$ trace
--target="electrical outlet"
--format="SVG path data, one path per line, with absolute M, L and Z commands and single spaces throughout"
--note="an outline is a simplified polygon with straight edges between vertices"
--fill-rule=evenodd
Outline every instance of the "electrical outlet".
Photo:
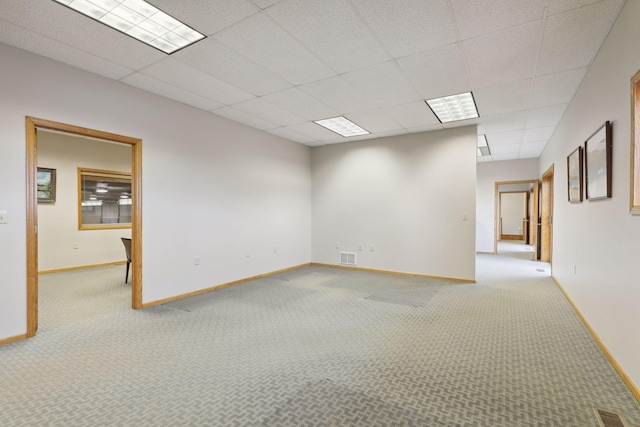
M 194 265 L 200 265 L 200 256 L 195 256 L 194 259 Z
M 250 252 L 251 251 L 247 250 L 245 252 L 245 257 L 248 258 L 251 256 Z
M 7 224 L 8 222 L 8 212 L 6 211 L 0 211 L 0 224 Z
M 467 220 L 469 219 L 469 213 L 467 212 L 463 212 L 463 217 L 462 219 L 466 221 Z
M 340 243 L 338 242 L 336 242 L 336 246 L 335 244 L 336 249 L 340 249 Z
M 363 247 L 362 244 L 358 244 L 358 246 L 357 246 L 359 251 L 362 251 Z
M 278 248 L 276 247 L 273 248 L 273 253 L 276 254 L 278 253 Z
M 374 252 L 375 248 L 373 244 L 371 244 L 369 249 L 370 249 L 371 252 Z
M 73 249 L 77 249 L 79 248 L 79 244 L 78 242 L 74 242 L 73 245 Z

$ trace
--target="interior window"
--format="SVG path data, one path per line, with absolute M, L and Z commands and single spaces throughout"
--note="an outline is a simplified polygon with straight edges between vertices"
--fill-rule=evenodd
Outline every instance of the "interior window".
M 125 228 L 131 228 L 132 195 L 131 188 L 131 174 L 123 172 L 78 168 L 79 214 L 79 230 Z

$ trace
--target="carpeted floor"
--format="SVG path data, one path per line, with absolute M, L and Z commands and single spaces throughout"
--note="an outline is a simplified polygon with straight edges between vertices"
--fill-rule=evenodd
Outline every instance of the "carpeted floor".
M 592 407 L 620 412 L 631 426 L 640 426 L 640 407 L 596 345 L 549 276 L 550 266 L 530 260 L 531 255 L 522 244 L 501 244 L 500 255 L 478 255 L 478 284 L 411 278 L 322 267 L 305 268 L 140 311 L 129 310 L 129 287 L 123 283 L 124 266 L 44 275 L 40 276 L 40 330 L 35 338 L 0 347 L 0 426 L 322 426 L 598 426 Z

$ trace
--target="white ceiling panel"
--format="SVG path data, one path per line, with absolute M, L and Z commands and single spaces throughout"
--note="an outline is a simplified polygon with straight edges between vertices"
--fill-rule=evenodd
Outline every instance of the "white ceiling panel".
M 338 76 L 326 79 L 300 86 L 301 90 L 337 111 L 341 115 L 351 112 L 358 112 L 370 110 L 373 104 L 372 101 L 361 94 L 343 78 Z
M 262 9 L 266 9 L 268 7 L 278 3 L 283 0 L 252 0 L 252 2 L 260 8 Z
M 586 72 L 585 68 L 573 70 L 548 75 L 535 78 L 532 89 L 532 96 L 530 106 L 532 108 L 536 108 L 569 103 L 583 79 Z
M 223 29 L 259 11 L 259 8 L 249 0 L 196 0 L 182 1 L 178 2 L 174 0 L 152 0 L 153 5 L 185 23 L 203 34 L 210 35 Z
M 456 42 L 455 24 L 446 0 L 349 0 L 393 57 L 398 58 L 415 53 L 450 44 Z
M 533 21 L 542 19 L 547 0 L 451 0 L 452 5 L 458 25 L 458 30 L 462 40 L 468 39 Z
M 287 31 L 292 34 L 296 34 L 297 38 L 326 64 L 336 71 L 341 74 L 370 66 L 391 59 L 364 24 L 345 0 L 286 0 L 268 9 L 267 13 Z
M 518 111 L 525 110 L 528 104 L 531 79 L 518 81 L 474 90 L 474 94 L 479 113 L 481 117 L 485 115 L 503 114 Z
M 416 128 L 426 126 L 436 125 L 440 123 L 428 106 L 422 101 L 385 108 L 384 111 L 396 122 L 406 129 Z
M 513 113 L 502 114 L 491 116 L 483 116 L 478 126 L 478 133 L 481 134 L 511 131 L 524 129 L 527 115 L 526 110 Z
M 180 102 L 206 111 L 222 107 L 220 103 L 200 96 L 172 85 L 142 74 L 137 73 L 129 76 L 120 81 L 130 85 Z
M 549 3 L 548 14 L 549 16 L 564 12 L 581 7 L 600 2 L 601 0 L 550 0 Z
M 340 137 L 339 135 L 315 123 L 311 122 L 308 122 L 299 124 L 296 125 L 288 126 L 284 128 L 311 138 L 316 141 L 321 142 L 333 140 Z
M 526 142 L 521 143 L 520 152 L 538 152 L 538 153 L 542 151 L 546 145 L 547 141 L 543 140 L 544 141 Z
M 487 133 L 486 136 L 489 145 L 491 149 L 495 146 L 500 145 L 507 145 L 520 144 L 522 140 L 523 132 L 522 130 L 518 131 L 503 132 L 491 133 Z
M 422 100 L 421 96 L 415 91 L 399 68 L 395 61 L 390 61 L 372 67 L 343 75 L 343 78 L 348 82 L 362 94 L 373 101 L 375 105 L 382 107 L 404 104 L 414 101 Z
M 350 120 L 371 133 L 376 134 L 391 132 L 399 129 L 401 126 L 397 123 L 382 109 L 375 110 L 361 113 L 348 114 L 346 118 Z
M 133 70 L 117 64 L 92 54 L 59 42 L 5 21 L 0 21 L 0 42 L 18 47 L 94 73 L 113 79 L 118 80 L 132 73 Z
M 550 126 L 546 127 L 534 128 L 529 128 L 525 130 L 523 135 L 522 142 L 526 143 L 538 141 L 546 141 L 550 139 L 555 129 L 555 126 Z
M 620 7 L 620 2 L 616 0 L 606 0 L 601 2 L 552 16 L 547 19 L 543 37 L 538 67 L 539 74 L 546 74 L 588 66 L 597 52 L 616 18 Z M 612 9 L 617 13 L 611 13 Z
M 279 76 L 222 44 L 214 39 L 208 38 L 176 53 L 172 57 L 230 84 L 257 96 L 265 95 L 291 87 L 289 83 Z
M 453 44 L 397 59 L 397 63 L 422 98 L 429 99 L 470 91 L 471 86 L 459 44 Z
M 295 113 L 300 116 L 313 121 L 333 117 L 340 115 L 336 110 L 322 103 L 303 91 L 297 88 L 292 88 L 264 96 L 263 99 L 284 109 Z
M 221 104 L 228 105 L 248 100 L 254 98 L 254 96 L 203 72 L 189 66 L 170 57 L 165 59 L 144 69 L 142 73 L 171 84 L 180 87 L 207 98 L 215 100 Z
M 538 151 L 530 152 L 522 152 L 522 151 L 519 153 L 517 158 L 519 159 L 538 158 L 540 155 L 542 150 Z
M 283 109 L 261 98 L 256 98 L 251 100 L 243 102 L 233 105 L 234 108 L 241 111 L 271 123 L 274 123 L 280 126 L 286 126 L 301 123 L 307 121 L 307 120 L 289 111 Z
M 250 17 L 216 34 L 215 38 L 227 46 L 248 57 L 252 58 L 259 64 L 274 72 L 289 82 L 295 85 L 301 85 L 337 74 L 306 49 L 267 16 L 262 14 L 255 14 Z
M 279 127 L 281 128 L 272 129 L 267 132 L 284 138 L 293 141 L 305 144 L 309 143 L 313 143 L 315 141 L 313 138 L 305 136 L 285 127 Z
M 498 84 L 521 80 L 532 77 L 537 54 L 537 49 L 542 31 L 542 19 L 505 30 L 474 38 L 463 42 L 463 48 L 470 68 L 471 78 L 476 88 L 491 86 Z
M 501 145 L 490 146 L 490 151 L 493 156 L 497 156 L 507 154 L 516 154 L 520 152 L 520 144 L 507 144 Z
M 534 128 L 548 126 L 554 126 L 558 124 L 564 113 L 568 104 L 562 104 L 549 107 L 547 107 L 528 110 L 526 124 L 528 128 Z
M 212 113 L 246 125 L 258 129 L 265 130 L 269 130 L 274 129 L 279 127 L 278 125 L 264 120 L 229 106 L 218 109 L 212 111 Z

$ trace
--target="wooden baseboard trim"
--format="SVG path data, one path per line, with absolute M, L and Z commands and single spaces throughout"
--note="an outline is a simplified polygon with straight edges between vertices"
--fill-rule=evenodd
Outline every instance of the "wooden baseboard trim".
M 476 283 L 476 281 L 474 280 L 440 276 L 429 275 L 388 270 L 366 268 L 354 266 L 341 265 L 337 264 L 331 264 L 311 262 L 311 266 L 318 266 L 336 268 L 348 269 L 360 271 L 387 274 L 410 277 L 424 278 L 446 280 L 451 281 L 455 281 L 467 283 Z
M 0 339 L 0 345 L 4 345 L 7 344 L 26 339 L 29 336 L 26 334 L 23 334 L 19 335 L 2 339 Z
M 202 294 L 208 292 L 221 289 L 249 281 L 267 277 L 278 274 L 310 266 L 312 263 L 308 263 L 299 265 L 254 276 L 249 277 L 217 285 L 207 288 L 171 297 L 146 303 L 142 304 L 142 309 L 159 305 L 189 297 Z
M 629 377 L 591 326 L 575 304 L 563 287 L 555 277 L 551 276 L 554 281 L 584 325 L 591 335 L 594 340 L 600 348 L 618 374 L 634 396 L 640 403 L 640 390 L 636 385 Z
M 482 254 L 491 255 L 495 255 L 496 253 L 492 251 L 491 252 L 481 251 L 477 251 L 476 254 Z
M 126 260 L 124 261 L 120 261 L 104 263 L 87 265 L 78 266 L 61 268 L 48 270 L 38 271 L 38 274 L 46 274 L 62 272 L 69 271 L 85 269 L 108 266 L 117 265 L 122 265 L 126 264 Z
M 500 238 L 500 240 L 525 240 L 523 235 L 501 235 Z

